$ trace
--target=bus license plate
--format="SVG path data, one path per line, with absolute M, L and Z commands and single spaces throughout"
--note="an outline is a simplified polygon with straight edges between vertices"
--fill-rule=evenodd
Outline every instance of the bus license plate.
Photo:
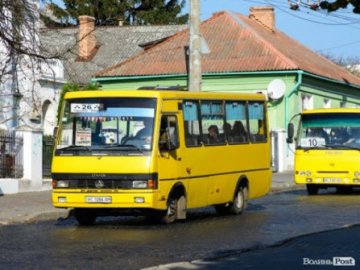
M 112 202 L 112 198 L 109 196 L 86 196 L 86 203 L 110 203 Z
M 341 183 L 341 178 L 324 178 L 323 181 L 325 183 Z

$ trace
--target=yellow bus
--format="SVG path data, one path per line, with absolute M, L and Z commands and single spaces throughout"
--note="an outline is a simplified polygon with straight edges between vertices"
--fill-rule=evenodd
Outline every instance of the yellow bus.
M 360 109 L 342 108 L 333 108 L 329 109 L 325 109 L 307 110 L 300 114 L 300 119 L 297 134 L 295 140 L 295 159 L 294 178 L 296 184 L 306 184 L 309 195 L 313 195 L 317 194 L 320 188 L 336 187 L 341 192 L 347 192 L 351 190 L 353 186 L 360 186 L 360 178 Z M 294 129 L 294 125 L 290 123 L 288 127 L 289 143 L 293 142 Z
M 82 91 L 70 92 L 65 95 L 60 124 L 57 133 L 52 168 L 53 187 L 52 200 L 54 206 L 60 208 L 74 208 L 75 216 L 80 225 L 89 225 L 95 222 L 96 217 L 107 215 L 143 215 L 160 220 L 166 223 L 171 223 L 178 219 L 186 219 L 186 213 L 188 209 L 203 207 L 213 205 L 219 213 L 239 214 L 245 209 L 247 200 L 262 196 L 269 192 L 271 179 L 270 147 L 265 98 L 260 94 L 235 94 L 175 91 L 121 90 L 117 91 Z

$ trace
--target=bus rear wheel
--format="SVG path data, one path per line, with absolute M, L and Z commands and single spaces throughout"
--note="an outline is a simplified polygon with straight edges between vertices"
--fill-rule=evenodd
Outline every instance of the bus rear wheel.
M 218 214 L 222 215 L 227 214 L 233 214 L 237 215 L 243 213 L 247 206 L 248 192 L 248 190 L 246 186 L 240 186 L 237 190 L 235 194 L 234 199 L 232 203 L 225 204 L 215 205 L 215 210 L 216 210 Z
M 86 226 L 93 225 L 96 219 L 96 214 L 92 211 L 88 209 L 75 208 L 74 215 L 80 226 Z

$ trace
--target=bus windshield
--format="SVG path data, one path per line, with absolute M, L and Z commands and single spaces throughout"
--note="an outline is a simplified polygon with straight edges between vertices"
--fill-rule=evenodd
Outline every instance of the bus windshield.
M 151 98 L 82 98 L 65 100 L 64 111 L 61 121 L 59 142 L 56 148 L 56 154 L 67 154 L 71 153 L 79 155 L 90 155 L 96 152 L 109 153 L 135 153 L 142 154 L 151 150 L 152 148 L 153 128 L 156 100 Z
M 298 148 L 329 148 L 360 149 L 360 113 L 319 113 L 317 114 L 303 114 L 301 120 L 298 136 L 297 145 Z

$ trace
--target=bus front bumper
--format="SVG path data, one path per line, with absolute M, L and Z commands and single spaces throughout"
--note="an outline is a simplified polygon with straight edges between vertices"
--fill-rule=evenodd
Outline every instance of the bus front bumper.
M 61 208 L 123 208 L 121 209 L 144 208 L 162 210 L 166 210 L 166 200 L 165 196 L 160 196 L 160 194 L 154 191 L 140 192 L 90 192 L 73 192 L 61 190 L 53 190 L 52 195 L 52 202 L 54 207 Z
M 354 186 L 359 185 L 360 187 L 360 178 L 353 177 L 347 176 L 349 175 L 344 176 L 344 175 L 339 176 L 335 175 L 329 175 L 323 176 L 325 175 L 304 176 L 300 176 L 295 174 L 295 183 L 298 184 L 312 184 L 329 186 L 344 185 L 352 185 Z

